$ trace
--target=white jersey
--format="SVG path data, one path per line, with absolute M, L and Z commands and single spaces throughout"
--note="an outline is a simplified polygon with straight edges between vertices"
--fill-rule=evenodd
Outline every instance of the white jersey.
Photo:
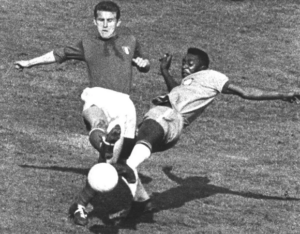
M 203 70 L 192 74 L 184 78 L 179 86 L 177 86 L 171 90 L 171 92 L 167 95 L 171 105 L 173 109 L 180 113 L 183 117 L 185 126 L 189 125 L 193 120 L 195 120 L 214 99 L 222 90 L 224 86 L 228 81 L 228 77 L 222 73 L 212 70 Z M 160 97 L 156 100 L 162 100 L 166 97 Z
M 121 128 L 121 136 L 128 138 L 135 138 L 136 120 L 136 113 L 134 105 L 132 101 L 129 96 L 129 95 L 111 90 L 98 87 L 94 87 L 92 88 L 85 88 L 81 95 L 81 98 L 84 102 L 83 111 L 94 105 L 102 109 L 106 116 L 108 120 L 109 125 L 107 130 L 108 132 L 117 124 L 119 124 Z

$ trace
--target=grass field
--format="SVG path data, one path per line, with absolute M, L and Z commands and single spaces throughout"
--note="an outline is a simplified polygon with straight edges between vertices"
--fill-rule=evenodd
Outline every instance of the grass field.
M 94 201 L 95 209 L 91 214 L 90 222 L 87 227 L 76 227 L 68 218 L 68 209 L 75 196 L 84 184 L 87 171 L 97 160 L 97 154 L 89 145 L 81 114 L 80 93 L 88 85 L 85 63 L 70 61 L 60 65 L 39 66 L 19 72 L 13 69 L 12 64 L 16 60 L 32 58 L 80 39 L 86 32 L 93 30 L 92 19 L 92 10 L 97 0 L 0 0 L 0 73 L 1 77 L 0 160 L 0 233 L 6 234 L 45 233 L 110 233 L 114 234 L 147 233 L 289 233 L 300 233 L 300 159 L 300 106 L 279 101 L 253 102 L 234 97 L 220 95 L 204 114 L 187 129 L 176 147 L 164 153 L 156 154 L 140 167 L 141 177 L 159 212 L 144 216 L 134 222 L 117 227 L 105 227 L 101 219 L 104 215 L 129 205 L 129 191 L 121 184 L 114 192 Z M 241 1 L 219 0 L 149 0 L 143 1 L 133 0 L 119 1 L 122 11 L 122 26 L 130 28 L 141 42 L 152 63 L 152 70 L 147 74 L 135 73 L 132 97 L 136 105 L 139 120 L 149 108 L 151 98 L 166 92 L 159 70 L 158 58 L 166 52 L 174 54 L 171 72 L 180 79 L 181 58 L 189 46 L 199 47 L 208 52 L 211 58 L 211 67 L 228 75 L 232 81 L 240 85 L 283 90 L 300 89 L 299 67 L 300 61 L 300 3 L 296 0 L 247 0 Z

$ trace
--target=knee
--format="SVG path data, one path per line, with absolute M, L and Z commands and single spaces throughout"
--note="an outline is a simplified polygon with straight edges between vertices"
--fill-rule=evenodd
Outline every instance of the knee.
M 149 147 L 151 151 L 156 151 L 156 149 L 158 149 L 163 142 L 164 136 L 164 130 L 160 124 L 156 121 L 151 119 L 146 119 L 139 128 L 137 138 L 137 142 L 140 143 L 144 144 Z

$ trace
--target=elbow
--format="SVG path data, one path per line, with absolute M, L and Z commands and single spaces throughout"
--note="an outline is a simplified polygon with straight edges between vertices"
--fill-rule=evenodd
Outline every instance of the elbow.
M 247 94 L 243 93 L 239 95 L 242 99 L 249 99 L 250 96 Z
M 262 99 L 261 95 L 259 95 L 252 93 L 244 93 L 240 94 L 240 97 L 244 99 L 251 100 L 262 100 Z
M 174 82 L 173 84 L 169 85 L 168 86 L 168 91 L 170 92 L 176 87 L 180 85 Z

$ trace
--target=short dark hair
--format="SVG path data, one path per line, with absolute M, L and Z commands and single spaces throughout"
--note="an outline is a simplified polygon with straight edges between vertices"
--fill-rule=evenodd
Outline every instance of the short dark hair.
M 98 15 L 97 12 L 99 11 L 103 11 L 114 12 L 116 13 L 116 17 L 118 21 L 120 17 L 120 10 L 119 6 L 115 3 L 111 1 L 102 1 L 98 3 L 94 8 L 94 16 L 96 19 Z
M 187 53 L 192 54 L 198 56 L 199 60 L 203 63 L 201 64 L 205 65 L 208 69 L 209 65 L 209 58 L 208 54 L 204 51 L 200 49 L 192 47 L 190 47 L 189 49 L 188 47 Z

